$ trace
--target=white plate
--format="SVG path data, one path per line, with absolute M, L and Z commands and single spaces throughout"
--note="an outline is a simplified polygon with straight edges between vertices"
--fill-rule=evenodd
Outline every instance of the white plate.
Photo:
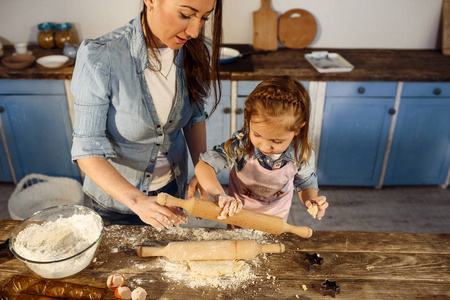
M 69 57 L 64 55 L 51 55 L 49 56 L 45 56 L 40 58 L 36 60 L 36 63 L 46 68 L 57 68 L 65 64 L 69 59 Z
M 311 64 L 317 71 L 321 73 L 344 72 L 349 72 L 353 70 L 354 66 L 350 63 L 338 53 L 329 53 L 326 51 L 317 51 L 309 54 L 304 55 L 307 61 L 311 63 Z
M 223 64 L 230 63 L 234 61 L 241 55 L 239 51 L 235 49 L 226 47 L 222 47 L 220 50 L 220 63 Z

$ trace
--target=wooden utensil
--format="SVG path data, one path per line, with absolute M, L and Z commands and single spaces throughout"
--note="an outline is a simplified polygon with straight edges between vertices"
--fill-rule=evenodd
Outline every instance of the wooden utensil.
M 283 243 L 275 244 L 258 244 L 253 240 L 217 240 L 213 241 L 202 241 L 170 242 L 166 247 L 153 247 L 143 246 L 138 248 L 137 253 L 138 257 L 164 256 L 172 261 L 191 260 L 189 261 L 206 260 L 225 260 L 248 259 L 253 259 L 258 255 L 264 253 L 282 253 L 285 251 L 285 247 Z
M 277 29 L 277 23 L 278 13 L 272 10 L 271 7 L 270 0 L 261 0 L 261 8 L 257 11 L 253 11 L 253 23 L 254 29 L 253 46 L 254 50 L 278 50 Z
M 444 55 L 450 55 L 450 0 L 444 0 L 443 5 L 443 10 L 442 8 L 443 16 L 442 15 L 443 24 L 442 47 L 442 51 Z
M 253 211 L 244 209 L 240 212 L 223 220 L 217 219 L 222 210 L 217 204 L 211 201 L 202 199 L 195 197 L 185 200 L 177 198 L 165 193 L 160 193 L 157 197 L 157 203 L 168 206 L 175 206 L 183 208 L 191 215 L 202 218 L 239 226 L 245 228 L 249 228 L 266 232 L 277 235 L 286 232 L 290 232 L 304 238 L 308 238 L 311 237 L 313 232 L 311 228 L 304 226 L 294 226 L 286 223 L 283 218 Z
M 278 38 L 283 45 L 289 48 L 297 49 L 301 49 L 306 47 L 315 39 L 317 32 L 317 24 L 313 15 L 307 11 L 302 9 L 291 9 L 281 15 L 278 21 Z

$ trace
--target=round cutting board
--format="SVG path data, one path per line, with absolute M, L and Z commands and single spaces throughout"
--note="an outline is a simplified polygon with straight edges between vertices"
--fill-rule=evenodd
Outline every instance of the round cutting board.
M 313 15 L 307 11 L 302 9 L 293 9 L 288 11 L 281 15 L 278 21 L 278 37 L 280 42 L 285 46 L 289 48 L 300 49 L 307 47 L 315 38 L 317 33 L 317 24 L 315 19 Z

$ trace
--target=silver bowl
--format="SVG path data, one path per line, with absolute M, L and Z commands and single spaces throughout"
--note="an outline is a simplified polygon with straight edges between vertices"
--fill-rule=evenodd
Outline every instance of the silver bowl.
M 81 271 L 89 265 L 94 257 L 99 246 L 104 229 L 103 221 L 100 215 L 93 210 L 87 207 L 78 205 L 62 205 L 45 209 L 35 213 L 21 222 L 12 232 L 9 241 L 9 247 L 14 256 L 24 263 L 30 270 L 41 277 L 51 279 L 68 277 Z

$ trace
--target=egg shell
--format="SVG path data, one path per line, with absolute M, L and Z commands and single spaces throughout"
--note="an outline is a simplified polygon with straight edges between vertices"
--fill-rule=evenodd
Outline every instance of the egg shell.
M 123 286 L 121 287 L 117 287 L 119 288 L 115 289 L 114 295 L 116 299 L 128 299 L 132 298 L 131 293 L 132 295 L 130 288 L 126 287 L 127 286 Z
M 125 285 L 125 277 L 122 275 L 118 273 L 115 274 L 111 275 L 110 275 L 107 280 L 107 287 L 112 290 L 114 290 L 117 288 Z
M 134 300 L 142 300 L 146 299 L 147 293 L 143 288 L 139 287 L 135 289 L 134 289 L 131 294 L 131 299 Z

